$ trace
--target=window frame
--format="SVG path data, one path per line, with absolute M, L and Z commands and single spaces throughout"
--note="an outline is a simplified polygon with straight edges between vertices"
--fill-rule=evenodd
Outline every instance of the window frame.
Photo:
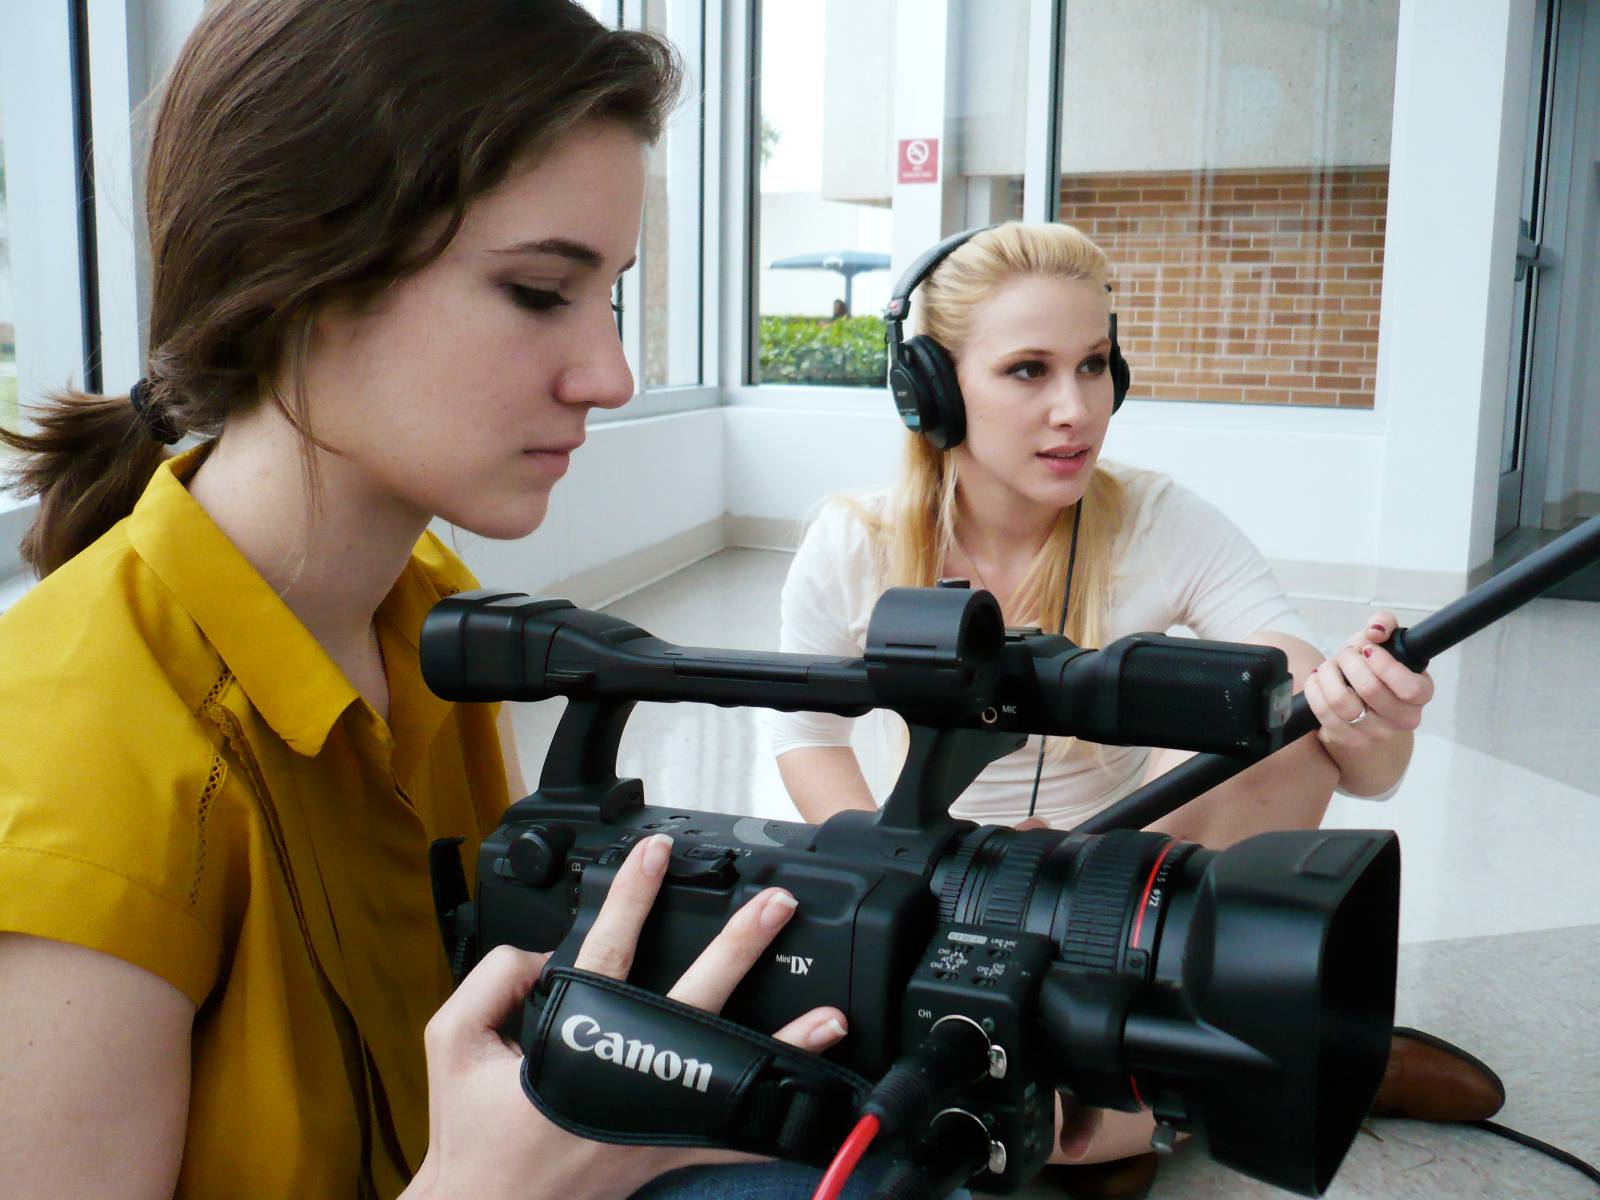
M 728 62 L 727 88 L 744 99 L 724 121 L 723 160 L 739 173 L 737 185 L 723 187 L 725 224 L 722 280 L 725 301 L 721 324 L 723 342 L 740 346 L 739 359 L 723 354 L 723 401 L 728 406 L 788 409 L 805 406 L 834 412 L 884 413 L 886 388 L 754 383 L 759 347 L 759 318 L 754 283 L 759 242 L 760 197 L 755 142 L 759 128 L 759 0 L 722 0 L 729 44 L 743 46 L 742 60 Z M 1029 0 L 1029 64 L 1022 209 L 1027 221 L 1058 220 L 1060 201 L 1060 114 L 1064 92 L 1065 31 L 1069 0 Z M 1372 409 L 1130 398 L 1118 415 L 1119 425 L 1137 427 L 1225 427 L 1249 432 L 1370 435 L 1385 432 L 1388 423 L 1384 368 L 1380 350 L 1379 381 Z
M 69 6 L 7 5 L 0 13 L 0 87 L 5 88 L 4 110 L 11 114 L 4 143 L 7 182 L 7 222 L 15 317 L 19 398 L 25 405 L 33 394 L 29 386 L 94 385 L 100 350 L 96 196 L 89 136 L 93 112 L 83 91 L 88 61 L 86 0 L 76 0 Z M 36 505 L 0 488 L 0 515 Z M 16 564 L 0 561 L 0 579 Z M 0 551 L 11 554 L 11 539 L 4 539 Z
M 759 160 L 756 144 L 760 127 L 759 61 L 761 44 L 761 0 L 722 0 L 731 44 L 742 45 L 742 59 L 729 63 L 728 86 L 745 101 L 725 124 L 722 160 L 740 165 L 743 186 L 724 188 L 727 221 L 734 222 L 739 252 L 730 258 L 724 237 L 723 288 L 740 296 L 737 312 L 723 314 L 722 337 L 741 346 L 742 354 L 737 364 L 724 357 L 722 380 L 727 405 L 759 404 L 769 394 L 780 407 L 789 407 L 799 392 L 825 400 L 831 409 L 853 394 L 858 400 L 857 411 L 874 411 L 883 401 L 884 388 L 755 382 L 760 350 L 760 321 L 758 288 L 761 202 Z M 1029 44 L 1023 216 L 1028 221 L 1053 221 L 1059 204 L 1059 115 L 1064 55 L 1060 44 L 1067 0 L 1028 0 L 1028 32 Z
M 618 321 L 625 357 L 636 382 L 635 396 L 623 408 L 592 410 L 588 423 L 596 425 L 638 420 L 721 405 L 722 397 L 718 381 L 718 323 L 720 274 L 715 255 L 705 253 L 719 222 L 721 176 L 708 149 L 720 122 L 720 38 L 722 7 L 720 0 L 699 0 L 698 20 L 687 23 L 699 33 L 696 47 L 678 46 L 686 68 L 683 99 L 671 119 L 683 121 L 686 107 L 696 114 L 700 136 L 669 143 L 668 179 L 696 178 L 698 185 L 697 259 L 700 263 L 697 344 L 699 383 L 649 386 L 645 374 L 646 274 L 654 268 L 642 243 L 639 264 L 621 278 L 617 295 L 624 309 Z M 645 29 L 645 0 L 618 0 L 615 13 L 620 28 Z M 681 234 L 684 213 L 669 206 L 669 259 L 687 241 Z M 682 332 L 669 326 L 668 339 Z M 666 320 L 675 319 L 669 305 Z

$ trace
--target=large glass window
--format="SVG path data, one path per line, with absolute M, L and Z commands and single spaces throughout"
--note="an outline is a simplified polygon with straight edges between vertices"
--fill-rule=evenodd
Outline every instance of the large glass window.
M 921 251 L 951 231 L 1022 215 L 1027 123 L 1023 117 L 1029 75 L 1029 0 L 951 0 L 941 22 L 928 21 L 929 7 L 910 0 L 764 0 L 757 4 L 757 117 L 751 149 L 760 185 L 755 217 L 754 346 L 751 382 L 882 387 L 885 373 L 883 309 L 899 272 Z
M 1104 248 L 1112 261 L 1120 337 L 1133 367 L 1133 396 L 1142 398 L 1368 408 L 1373 407 L 1399 0 L 1323 0 L 1315 4 L 1260 0 L 1074 0 L 1065 11 L 1059 219 L 1082 228 Z

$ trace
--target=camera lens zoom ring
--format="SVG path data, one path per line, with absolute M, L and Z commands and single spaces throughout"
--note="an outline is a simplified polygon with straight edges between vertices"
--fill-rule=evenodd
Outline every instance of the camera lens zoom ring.
M 966 837 L 949 862 L 940 888 L 939 901 L 939 919 L 941 923 L 972 923 L 972 915 L 961 912 L 961 900 L 972 871 L 973 862 L 979 850 L 990 838 L 995 830 L 991 827 L 987 834 L 981 829 Z
M 1149 835 L 1130 831 L 1116 831 L 1103 835 L 1088 853 L 1075 880 L 1061 944 L 1061 960 L 1071 965 L 1106 972 L 1116 972 L 1122 954 L 1124 929 L 1129 907 L 1137 901 L 1139 877 L 1146 868 L 1152 841 L 1160 840 Z
M 1040 864 L 1060 840 L 1059 835 L 1046 830 L 1020 832 L 1012 839 L 1004 859 L 991 885 L 989 898 L 983 916 L 984 923 L 1021 928 L 1028 901 L 1035 884 Z

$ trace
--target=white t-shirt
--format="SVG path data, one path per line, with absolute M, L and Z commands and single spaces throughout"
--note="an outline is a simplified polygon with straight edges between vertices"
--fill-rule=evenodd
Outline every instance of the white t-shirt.
M 1253 543 L 1214 506 L 1162 474 L 1100 462 L 1127 490 L 1127 515 L 1113 548 L 1112 592 L 1104 626 L 1106 643 L 1135 632 L 1164 632 L 1181 625 L 1200 638 L 1238 642 L 1266 630 L 1288 633 L 1317 646 L 1315 635 L 1288 599 Z M 804 654 L 851 657 L 862 655 L 871 611 L 884 590 L 869 531 L 847 504 L 828 502 L 803 539 L 782 591 L 780 651 Z M 1065 758 L 1046 756 L 1035 815 L 1057 828 L 1067 828 L 1125 796 L 1139 784 L 1150 752 L 1149 748 L 1101 746 L 1079 741 Z M 874 794 L 881 804 L 902 765 L 906 742 L 903 722 L 892 713 L 877 710 L 859 719 L 814 712 L 767 713 L 767 727 L 774 755 L 804 747 L 853 745 Z M 952 814 L 982 823 L 1013 824 L 1026 815 L 1039 757 L 1039 737 L 1033 736 L 1024 747 L 990 764 L 952 807 Z M 858 500 L 869 512 L 880 513 L 889 493 L 881 490 Z

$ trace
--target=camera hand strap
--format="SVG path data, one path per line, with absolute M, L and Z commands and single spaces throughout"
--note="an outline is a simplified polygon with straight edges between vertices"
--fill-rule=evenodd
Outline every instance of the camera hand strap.
M 552 985 L 541 1012 L 531 996 L 524 1022 L 523 1090 L 541 1113 L 564 1129 L 589 1139 L 624 1144 L 719 1147 L 807 1162 L 826 1163 L 848 1132 L 871 1087 L 870 1081 L 827 1060 L 704 1011 L 604 976 L 565 967 L 546 971 Z

